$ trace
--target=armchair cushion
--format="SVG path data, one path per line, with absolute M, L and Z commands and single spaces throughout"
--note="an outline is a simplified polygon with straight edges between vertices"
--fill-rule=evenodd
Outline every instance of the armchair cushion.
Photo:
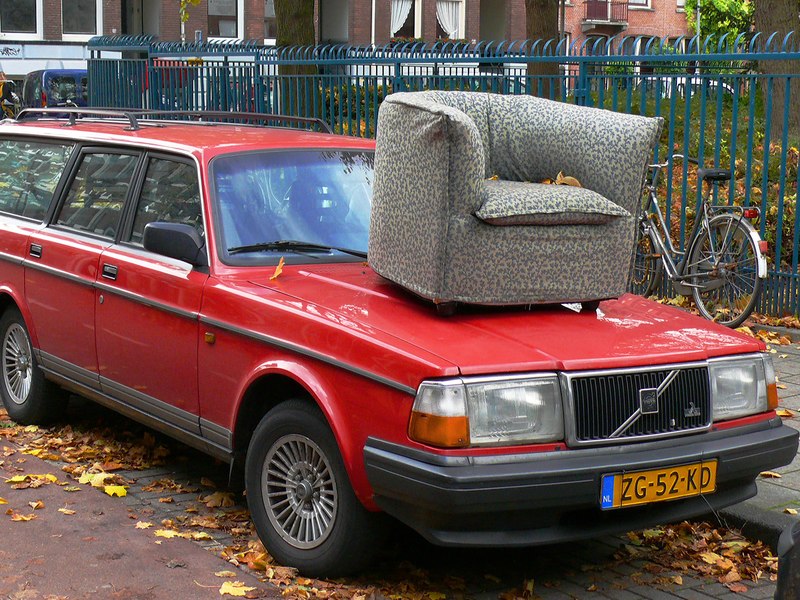
M 631 216 L 629 212 L 596 192 L 588 189 L 564 185 L 556 185 L 498 180 L 488 180 L 483 182 L 482 194 L 484 202 L 475 215 L 484 222 L 494 225 L 579 225 L 607 223 L 615 218 Z

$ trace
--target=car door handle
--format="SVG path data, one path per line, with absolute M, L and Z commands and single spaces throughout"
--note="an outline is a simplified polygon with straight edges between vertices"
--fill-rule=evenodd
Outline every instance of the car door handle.
M 43 249 L 42 245 L 35 243 L 31 243 L 29 249 L 29 253 L 31 257 L 37 258 L 41 258 Z
M 113 265 L 107 264 L 103 264 L 101 277 L 107 279 L 116 280 L 118 272 L 118 267 Z

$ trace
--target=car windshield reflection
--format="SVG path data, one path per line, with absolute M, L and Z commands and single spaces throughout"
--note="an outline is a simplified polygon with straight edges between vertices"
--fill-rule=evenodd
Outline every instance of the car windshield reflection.
M 267 151 L 217 157 L 212 164 L 212 176 L 218 227 L 220 253 L 227 262 L 238 264 L 268 264 L 274 262 L 276 246 L 269 241 L 303 240 L 302 256 L 310 253 L 329 254 L 340 260 L 354 259 L 367 250 L 373 171 L 373 153 L 364 151 L 335 151 L 305 150 L 301 151 Z M 340 247 L 351 252 L 339 252 Z

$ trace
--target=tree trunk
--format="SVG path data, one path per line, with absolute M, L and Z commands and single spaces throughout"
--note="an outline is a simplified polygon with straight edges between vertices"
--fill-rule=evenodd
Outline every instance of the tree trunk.
M 279 64 L 279 70 L 282 102 L 281 113 L 299 116 L 316 116 L 314 106 L 316 95 L 313 90 L 318 83 L 316 76 L 317 70 L 315 64 Z M 282 47 L 313 46 L 315 42 L 314 7 L 314 0 L 274 0 L 275 15 L 278 25 L 276 45 Z M 296 53 L 291 57 L 298 57 Z
M 554 48 L 559 36 L 559 0 L 525 0 L 526 14 L 526 37 L 533 41 L 540 40 L 539 48 L 548 40 L 553 40 Z M 558 84 L 559 64 L 555 62 L 537 62 L 528 62 L 527 70 L 529 85 L 529 93 L 544 97 L 558 99 L 560 86 Z
M 759 72 L 776 77 L 763 80 L 762 88 L 766 94 L 772 80 L 772 116 L 770 126 L 771 141 L 780 142 L 784 129 L 784 122 L 788 125 L 790 144 L 797 144 L 800 139 L 800 76 L 800 60 L 761 60 L 758 65 Z M 778 32 L 773 44 L 774 49 L 780 50 L 783 38 L 791 31 L 799 29 L 798 13 L 800 6 L 799 0 L 758 0 L 755 4 L 754 18 L 756 31 L 761 32 L 765 39 L 774 32 Z M 785 105 L 787 92 L 789 95 L 789 113 L 786 122 Z M 790 45 L 796 45 L 796 32 L 795 37 L 790 39 Z

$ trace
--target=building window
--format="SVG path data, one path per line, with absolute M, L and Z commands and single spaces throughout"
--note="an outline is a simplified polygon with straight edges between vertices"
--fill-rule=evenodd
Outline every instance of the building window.
M 629 6 L 635 8 L 650 8 L 650 0 L 628 0 Z
M 265 0 L 265 17 L 264 21 L 265 25 L 265 38 L 270 39 L 277 39 L 277 22 L 274 5 L 274 0 Z
M 97 34 L 99 30 L 98 25 L 98 7 L 97 0 L 69 0 L 62 3 L 62 17 L 63 33 L 66 35 L 75 35 L 92 36 Z
M 0 35 L 7 37 L 30 38 L 39 35 L 41 31 L 42 13 L 41 0 L 0 0 Z
M 240 5 L 244 0 L 208 0 L 208 36 L 219 38 L 237 38 L 241 37 L 239 33 L 241 28 L 240 20 L 243 15 L 243 11 Z
M 463 2 L 460 0 L 437 0 L 436 5 L 436 15 L 437 21 L 436 25 L 437 35 L 437 39 L 442 39 L 446 38 L 453 39 L 463 38 Z
M 391 37 L 398 38 L 417 38 L 421 37 L 421 8 L 418 6 L 419 0 L 391 0 L 391 20 L 390 29 Z

